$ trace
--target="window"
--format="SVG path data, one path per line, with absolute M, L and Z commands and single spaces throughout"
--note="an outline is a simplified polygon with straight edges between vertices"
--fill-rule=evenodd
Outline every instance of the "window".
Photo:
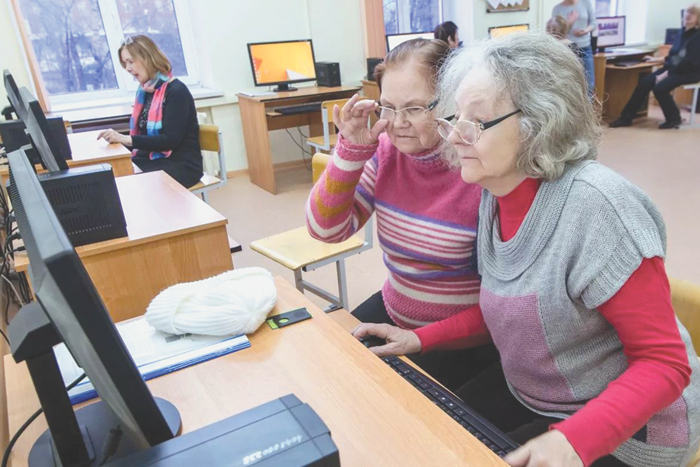
M 40 74 L 52 104 L 74 103 L 78 101 L 131 97 L 138 85 L 129 74 L 122 69 L 117 52 L 125 37 L 141 34 L 146 34 L 154 40 L 169 58 L 173 66 L 173 75 L 190 84 L 197 83 L 197 69 L 194 58 L 192 38 L 187 17 L 185 0 L 18 0 L 20 11 L 38 66 Z
M 618 0 L 595 0 L 596 17 L 602 17 L 617 16 L 618 12 Z
M 436 26 L 443 21 L 442 0 L 383 0 L 383 5 L 385 29 L 386 34 L 409 33 L 430 32 L 434 30 Z

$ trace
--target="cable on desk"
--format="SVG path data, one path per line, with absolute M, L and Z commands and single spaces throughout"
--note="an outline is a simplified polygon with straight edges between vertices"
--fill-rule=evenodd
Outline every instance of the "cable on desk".
M 10 441 L 4 453 L 2 460 L 1 467 L 7 467 L 9 460 L 10 454 L 12 449 L 17 442 L 24 431 L 28 428 L 31 423 L 43 413 L 43 408 L 39 408 L 35 413 L 30 416 L 27 420 L 18 430 Z M 86 377 L 85 372 L 83 374 L 66 387 L 66 391 L 70 391 Z

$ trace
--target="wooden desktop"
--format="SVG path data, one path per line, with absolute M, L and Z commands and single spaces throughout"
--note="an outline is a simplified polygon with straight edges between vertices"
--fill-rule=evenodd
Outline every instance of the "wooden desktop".
M 253 97 L 242 94 L 238 95 L 250 180 L 255 184 L 273 194 L 277 193 L 275 177 L 268 133 L 269 131 L 304 126 L 309 126 L 311 136 L 319 136 L 323 134 L 320 112 L 307 113 L 292 115 L 283 115 L 274 111 L 275 107 L 291 106 L 347 98 L 358 92 L 360 87 L 340 86 L 338 87 L 301 87 L 297 90 L 289 92 L 280 92 L 270 95 Z
M 110 314 L 115 322 L 143 314 L 150 301 L 164 289 L 178 283 L 200 280 L 233 269 L 229 240 L 226 229 L 227 219 L 182 186 L 162 171 L 158 171 L 117 178 L 116 183 L 127 224 L 128 236 L 107 241 L 81 246 L 76 249 Z M 26 271 L 28 266 L 27 254 L 15 254 L 15 267 L 17 271 Z
M 72 159 L 66 161 L 69 168 L 85 166 L 106 163 L 111 165 L 114 173 L 115 177 L 119 177 L 134 174 L 134 170 L 131 160 L 131 153 L 127 148 L 120 144 L 110 144 L 103 140 L 97 140 L 98 131 L 89 131 L 80 133 L 71 133 L 67 135 L 72 154 Z M 3 188 L 9 177 L 9 169 L 6 165 L 0 167 L 0 178 Z M 38 171 L 42 170 L 39 165 Z
M 329 427 L 343 466 L 415 465 L 503 466 L 507 465 L 361 344 L 285 280 L 277 277 L 278 302 L 271 315 L 306 306 L 314 318 L 276 331 L 264 324 L 250 336 L 251 347 L 147 382 L 152 393 L 175 404 L 182 416 L 183 434 L 292 392 L 312 407 Z M 4 361 L 5 368 L 10 432 L 14 432 L 40 406 L 24 363 L 17 365 L 9 354 Z M 34 441 L 47 428 L 43 414 L 27 430 L 14 448 L 10 460 L 13 467 L 27 465 L 27 455 Z
M 625 67 L 615 66 L 615 61 L 619 59 L 632 60 L 641 60 L 645 55 L 654 55 L 654 50 L 641 50 L 628 52 L 622 51 L 595 54 L 594 61 L 596 92 L 597 97 L 603 104 L 603 119 L 608 120 L 617 119 L 631 96 L 640 79 L 653 71 L 654 64 L 642 62 L 636 65 Z M 644 105 L 637 115 L 639 117 L 648 115 L 648 107 Z

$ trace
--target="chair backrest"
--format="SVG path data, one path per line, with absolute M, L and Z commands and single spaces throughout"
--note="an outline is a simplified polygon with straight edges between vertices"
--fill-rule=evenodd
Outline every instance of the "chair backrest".
M 217 125 L 207 124 L 199 124 L 199 138 L 200 142 L 201 150 L 215 152 L 220 152 L 219 133 L 219 129 Z
M 679 319 L 689 332 L 696 352 L 700 353 L 700 287 L 689 282 L 678 280 L 673 278 L 669 278 L 671 289 L 671 296 L 674 309 Z
M 326 101 L 322 102 L 322 112 L 325 114 L 324 123 L 334 123 L 333 116 L 333 109 L 336 104 L 342 109 L 349 99 L 341 99 Z
M 314 184 L 318 181 L 325 169 L 330 159 L 331 155 L 318 152 L 313 155 L 312 160 L 312 177 Z

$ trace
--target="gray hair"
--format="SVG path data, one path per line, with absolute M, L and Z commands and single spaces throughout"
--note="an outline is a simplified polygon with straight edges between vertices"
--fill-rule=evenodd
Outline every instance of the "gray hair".
M 540 178 L 550 181 L 560 177 L 568 164 L 576 161 L 596 158 L 602 131 L 597 101 L 591 102 L 582 65 L 577 56 L 565 45 L 547 34 L 530 32 L 509 35 L 501 38 L 483 41 L 452 55 L 440 74 L 437 93 L 439 103 L 436 113 L 440 117 L 454 114 L 456 109 L 455 95 L 462 81 L 473 67 L 485 67 L 490 73 L 496 85 L 497 96 L 507 96 L 522 113 L 518 114 L 521 146 L 517 161 L 517 168 L 532 178 Z M 453 146 L 447 143 L 443 145 L 443 155 L 453 167 L 459 165 L 459 159 Z

